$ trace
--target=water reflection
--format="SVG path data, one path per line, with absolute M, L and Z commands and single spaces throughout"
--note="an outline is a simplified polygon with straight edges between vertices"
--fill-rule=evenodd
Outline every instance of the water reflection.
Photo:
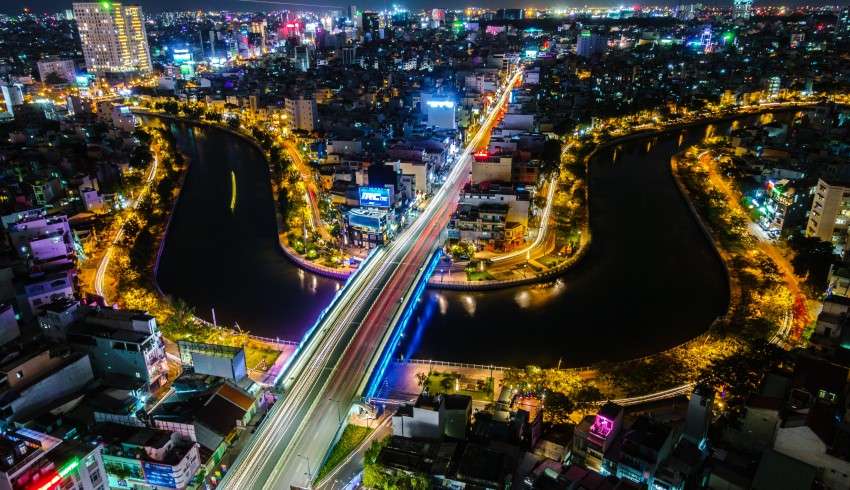
M 673 182 L 669 168 L 670 156 L 703 137 L 725 132 L 729 125 L 719 124 L 678 131 L 665 137 L 639 140 L 598 152 L 590 166 L 590 211 L 593 242 L 584 259 L 559 280 L 546 284 L 477 293 L 449 291 L 430 292 L 438 307 L 414 350 L 405 346 L 405 352 L 416 357 L 480 363 L 555 365 L 561 357 L 574 366 L 603 359 L 614 360 L 644 355 L 677 344 L 701 333 L 726 307 L 728 296 L 722 266 L 699 228 Z
M 468 316 L 473 317 L 475 316 L 477 305 L 476 299 L 470 294 L 464 294 L 461 298 L 461 303 Z
M 219 324 L 232 325 L 237 322 L 245 329 L 259 335 L 298 340 L 332 298 L 339 283 L 303 271 L 287 260 L 278 246 L 274 207 L 267 164 L 252 146 L 223 132 L 153 119 L 152 123 L 171 130 L 176 137 L 178 149 L 187 156 L 191 165 L 168 232 L 157 279 L 163 290 L 174 297 L 184 299 L 199 312 L 208 312 L 214 306 Z M 238 194 L 238 205 L 231 211 L 231 198 L 234 191 Z M 231 171 L 238 176 L 234 185 Z

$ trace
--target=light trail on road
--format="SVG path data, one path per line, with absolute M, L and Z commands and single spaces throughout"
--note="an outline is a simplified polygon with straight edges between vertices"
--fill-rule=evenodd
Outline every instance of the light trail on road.
M 114 247 L 123 238 L 126 219 L 118 229 L 115 236 L 108 246 L 98 266 L 96 273 L 94 286 L 96 294 L 106 300 L 103 288 L 106 273 L 110 262 Z M 133 213 L 138 207 L 150 189 L 152 183 L 155 178 L 158 167 L 158 156 L 154 154 L 152 162 L 144 186 L 140 192 L 138 198 L 133 202 L 132 207 Z
M 529 254 L 534 250 L 541 246 L 544 241 L 547 234 L 551 212 L 557 186 L 557 174 L 550 179 L 548 186 L 547 199 L 546 206 L 541 217 L 540 226 L 537 235 L 532 243 L 525 247 L 514 251 L 496 256 L 490 259 L 494 263 L 499 263 L 514 258 Z
M 456 161 L 442 186 L 436 191 L 423 212 L 388 245 L 377 250 L 340 292 L 333 305 L 305 339 L 303 348 L 285 374 L 283 398 L 275 404 L 221 482 L 222 488 L 235 489 L 308 487 L 343 424 L 339 414 L 339 404 L 351 404 L 362 392 L 392 333 L 392 328 L 408 301 L 415 300 L 411 294 L 453 211 L 461 189 L 468 178 L 472 153 L 489 134 L 522 72 L 518 70 L 511 76 L 485 120 Z

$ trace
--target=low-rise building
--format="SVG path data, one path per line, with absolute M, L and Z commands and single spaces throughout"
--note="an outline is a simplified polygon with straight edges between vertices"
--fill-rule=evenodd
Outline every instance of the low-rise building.
M 612 402 L 608 402 L 600 408 L 595 416 L 585 417 L 580 424 L 576 426 L 573 439 L 573 457 L 572 462 L 579 464 L 598 472 L 602 471 L 605 454 L 617 436 L 623 424 L 623 407 Z
M 510 156 L 492 156 L 485 154 L 476 154 L 472 163 L 471 179 L 470 181 L 473 185 L 488 182 L 509 183 L 512 179 L 512 170 L 513 158 Z
M 16 314 L 11 304 L 0 304 L 0 347 L 20 337 L 20 330 L 16 316 Z
M 384 209 L 364 208 L 354 208 L 349 211 L 347 215 L 349 236 L 352 244 L 358 247 L 369 248 L 374 248 L 385 243 L 391 235 L 390 220 L 389 211 Z
M 448 223 L 448 238 L 472 242 L 482 248 L 501 251 L 510 250 L 524 243 L 525 229 L 523 223 L 508 219 L 510 215 L 511 205 L 498 203 L 486 203 L 476 206 L 465 204 L 460 204 Z M 520 201 L 512 201 L 512 205 L 519 206 Z
M 178 344 L 181 362 L 184 366 L 191 367 L 195 373 L 211 375 L 237 382 L 247 377 L 247 368 L 244 348 L 233 347 L 222 345 L 191 342 L 180 340 Z
M 631 426 L 624 436 L 618 455 L 614 456 L 613 466 L 616 466 L 616 475 L 620 478 L 627 479 L 639 484 L 653 485 L 654 477 L 660 465 L 670 454 L 674 446 L 677 434 L 669 425 L 654 420 L 646 416 L 640 416 Z
M 81 351 L 88 353 L 92 360 L 92 364 L 99 375 L 120 377 L 146 386 L 153 389 L 161 385 L 166 379 L 168 369 L 163 341 L 154 318 L 143 311 L 99 309 L 92 311 L 69 329 L 67 338 L 70 344 Z
M 464 395 L 438 395 L 434 396 L 420 395 L 415 404 L 402 405 L 393 416 L 392 422 L 394 435 L 410 438 L 418 438 L 437 439 L 444 437 L 459 439 L 465 439 L 468 425 L 471 414 L 471 397 Z
M 89 358 L 84 354 L 72 352 L 66 347 L 44 347 L 37 344 L 28 344 L 10 350 L 5 361 L 0 368 L 0 418 L 8 423 L 23 420 L 39 411 L 48 409 L 52 404 L 77 394 L 92 381 L 94 376 Z
M 49 489 L 78 490 L 105 490 L 107 479 L 99 445 L 86 446 L 76 441 L 66 441 L 26 428 L 19 428 L 0 435 L 0 452 L 3 456 L 0 460 L 0 488 L 11 490 Z
M 75 296 L 74 280 L 75 272 L 72 268 L 64 271 L 48 273 L 34 273 L 17 284 L 17 303 L 23 318 L 28 320 L 42 313 L 47 305 L 60 300 L 73 300 Z
M 174 432 L 143 427 L 134 427 L 110 423 L 103 423 L 94 425 L 90 436 L 93 441 L 103 445 L 102 457 L 111 488 L 163 488 L 182 489 L 187 488 L 195 477 L 201 465 L 197 443 L 191 441 Z

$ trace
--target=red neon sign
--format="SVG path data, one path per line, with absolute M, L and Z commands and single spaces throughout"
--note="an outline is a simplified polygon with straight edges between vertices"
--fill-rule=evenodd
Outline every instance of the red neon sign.
M 27 487 L 30 490 L 48 490 L 52 488 L 56 485 L 61 482 L 62 478 L 58 473 L 54 473 L 52 477 L 47 481 L 40 484 L 36 482 Z

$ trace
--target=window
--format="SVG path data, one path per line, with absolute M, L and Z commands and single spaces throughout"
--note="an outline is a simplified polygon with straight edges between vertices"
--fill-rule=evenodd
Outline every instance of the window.
M 819 389 L 818 397 L 825 400 L 830 401 L 835 401 L 836 397 L 836 394 L 829 392 L 825 390 L 821 389 L 820 391 Z
M 24 374 L 22 370 L 20 370 L 16 372 L 16 375 L 17 379 L 22 379 L 24 376 Z

